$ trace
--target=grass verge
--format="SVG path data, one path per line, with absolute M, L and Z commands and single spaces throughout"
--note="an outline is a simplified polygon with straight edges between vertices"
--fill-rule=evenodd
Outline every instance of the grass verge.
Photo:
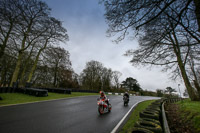
M 61 94 L 48 92 L 48 96 L 46 97 L 37 97 L 25 94 L 19 93 L 0 93 L 0 98 L 1 96 L 3 100 L 0 100 L 0 106 L 5 105 L 16 104 L 25 103 L 41 101 L 48 100 L 57 99 L 73 97 L 82 96 L 94 95 L 98 95 L 98 93 L 84 93 L 76 92 L 72 92 L 72 94 Z
M 147 100 L 149 101 L 145 101 L 138 104 L 132 113 L 129 119 L 123 127 L 120 132 L 121 133 L 131 133 L 133 129 L 134 125 L 139 119 L 139 112 L 143 111 L 144 109 L 148 107 L 148 105 L 149 105 L 156 100 Z
M 187 100 L 181 101 L 176 104 L 178 104 L 180 108 L 179 109 L 180 115 L 183 119 L 186 122 L 190 122 L 194 127 L 197 132 L 200 132 L 200 102 L 198 101 L 192 101 L 188 99 Z

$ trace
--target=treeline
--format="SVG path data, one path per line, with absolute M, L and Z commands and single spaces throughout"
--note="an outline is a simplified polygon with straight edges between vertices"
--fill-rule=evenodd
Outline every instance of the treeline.
M 115 91 L 111 89 L 119 89 L 120 87 L 120 83 L 119 79 L 122 74 L 122 73 L 118 71 L 114 71 L 110 68 L 108 68 L 104 67 L 102 63 L 97 61 L 91 60 L 93 61 L 87 62 L 85 67 L 80 75 L 79 79 L 81 88 L 85 89 L 94 90 L 101 91 L 99 90 L 110 91 Z
M 39 86 L 52 86 L 56 87 L 63 86 L 76 86 L 76 75 L 73 71 L 71 67 L 71 63 L 69 57 L 70 56 L 69 52 L 62 48 L 57 45 L 61 42 L 65 43 L 68 39 L 67 30 L 62 26 L 62 22 L 55 18 L 51 16 L 50 11 L 51 11 L 47 4 L 39 0 L 0 0 L 0 86 L 11 86 L 18 81 L 19 86 L 25 86 L 25 83 L 32 83 Z
M 145 90 L 141 90 L 140 93 L 140 95 L 145 96 L 153 96 L 158 97 L 173 98 L 177 98 L 182 96 L 179 94 L 174 93 L 177 92 L 174 88 L 170 87 L 166 87 L 165 89 L 156 89 L 155 93 L 154 91 Z

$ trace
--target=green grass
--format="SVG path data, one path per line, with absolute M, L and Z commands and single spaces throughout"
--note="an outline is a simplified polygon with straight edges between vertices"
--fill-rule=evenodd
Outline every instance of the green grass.
M 181 101 L 177 103 L 179 105 L 180 109 L 179 111 L 182 118 L 187 122 L 189 121 L 194 127 L 197 132 L 200 132 L 200 102 L 198 101 L 192 101 L 188 99 L 187 100 Z
M 131 133 L 133 129 L 134 125 L 139 119 L 139 112 L 143 111 L 144 109 L 148 107 L 148 105 L 149 105 L 156 100 L 147 100 L 149 101 L 145 101 L 138 104 L 132 113 L 129 119 L 126 124 L 125 124 L 120 132 L 121 133 Z
M 15 104 L 26 103 L 40 101 L 56 99 L 65 98 L 81 96 L 96 95 L 98 95 L 98 93 L 86 93 L 72 92 L 72 94 L 63 94 L 53 93 L 49 92 L 47 97 L 37 97 L 25 94 L 17 93 L 0 93 L 0 98 L 1 96 L 3 100 L 0 100 L 0 106 L 4 105 Z

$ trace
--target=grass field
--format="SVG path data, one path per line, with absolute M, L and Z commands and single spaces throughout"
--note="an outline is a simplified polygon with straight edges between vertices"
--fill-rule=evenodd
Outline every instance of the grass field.
M 185 121 L 190 122 L 191 122 L 194 127 L 198 133 L 199 131 L 200 133 L 200 102 L 198 101 L 192 101 L 188 99 L 187 100 L 181 101 L 177 103 L 179 105 L 180 109 L 179 111 L 181 116 Z
M 25 103 L 41 101 L 48 100 L 64 98 L 75 97 L 80 96 L 97 95 L 99 94 L 97 93 L 86 93 L 72 92 L 72 94 L 63 94 L 53 93 L 49 92 L 47 97 L 37 97 L 25 94 L 17 93 L 0 93 L 0 98 L 1 96 L 3 100 L 0 100 L 0 106 L 5 105 L 16 104 Z
M 148 105 L 149 105 L 156 100 L 147 100 L 149 101 L 145 101 L 138 104 L 132 113 L 129 119 L 120 132 L 121 133 L 131 133 L 135 123 L 139 120 L 139 112 L 143 111 L 144 109 L 148 107 Z

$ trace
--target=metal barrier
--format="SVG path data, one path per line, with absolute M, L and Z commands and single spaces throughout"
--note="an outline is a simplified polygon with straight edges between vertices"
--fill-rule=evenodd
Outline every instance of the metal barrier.
M 169 103 L 173 103 L 178 102 L 183 100 L 183 98 L 167 98 L 169 99 L 165 99 L 162 104 L 162 115 L 163 129 L 165 133 L 170 133 L 170 131 L 167 120 L 164 106 L 165 102 L 166 104 Z
M 184 98 L 169 98 L 165 100 L 167 104 L 168 103 L 174 103 L 180 101 L 184 100 L 182 99 Z
M 166 101 L 165 100 L 162 104 L 162 119 L 163 125 L 163 129 L 165 133 L 170 133 L 170 131 L 167 120 L 165 112 L 164 105 Z

